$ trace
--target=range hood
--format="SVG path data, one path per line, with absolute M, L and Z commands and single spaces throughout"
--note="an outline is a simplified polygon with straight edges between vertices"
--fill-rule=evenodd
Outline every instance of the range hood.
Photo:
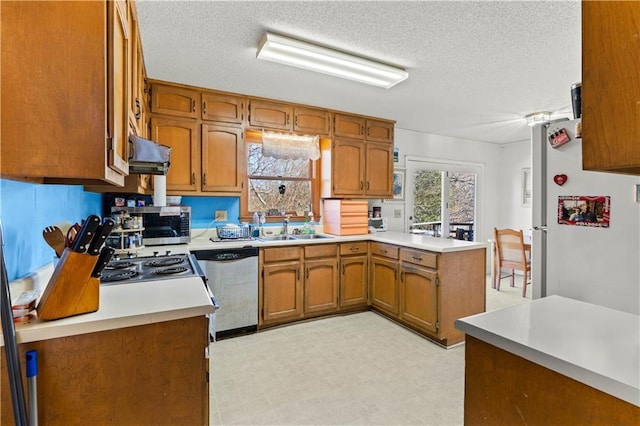
M 143 138 L 130 134 L 129 137 L 130 148 L 129 163 L 129 174 L 135 174 L 167 175 L 170 164 L 170 158 L 171 148 Z

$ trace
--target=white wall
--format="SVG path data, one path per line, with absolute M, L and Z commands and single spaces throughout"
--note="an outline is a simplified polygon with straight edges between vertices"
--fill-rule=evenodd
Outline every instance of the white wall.
M 499 181 L 501 168 L 503 164 L 502 158 L 504 150 L 499 145 L 422 133 L 395 128 L 395 146 L 399 148 L 399 162 L 395 163 L 395 167 L 405 167 L 405 160 L 406 156 L 417 157 L 423 157 L 430 160 L 449 160 L 455 162 L 462 162 L 482 164 L 484 168 L 477 187 L 477 212 L 476 241 L 486 241 L 492 237 L 493 228 L 499 220 L 499 203 L 508 203 L 504 199 L 508 194 L 502 195 L 502 187 Z M 378 205 L 382 207 L 382 215 L 387 217 L 389 221 L 389 229 L 393 231 L 404 231 L 405 206 L 403 202 L 392 202 L 377 200 L 372 200 L 369 205 Z M 400 209 L 400 217 L 395 219 L 394 214 Z M 526 160 L 530 162 L 530 152 Z
M 499 208 L 495 223 L 496 228 L 509 228 L 518 230 L 522 229 L 524 233 L 530 235 L 532 223 L 532 212 L 531 207 L 523 207 L 521 202 L 522 196 L 522 182 L 521 177 L 523 168 L 531 168 L 531 141 L 525 141 L 508 144 L 501 147 L 501 151 L 499 165 L 499 191 L 501 196 L 498 202 Z

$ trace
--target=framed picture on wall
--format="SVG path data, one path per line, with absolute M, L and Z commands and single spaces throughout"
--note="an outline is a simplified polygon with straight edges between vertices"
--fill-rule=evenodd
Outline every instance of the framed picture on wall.
M 393 200 L 404 200 L 405 195 L 404 194 L 404 187 L 405 169 L 395 169 L 393 175 Z
M 531 168 L 523 168 L 521 172 L 521 190 L 522 204 L 521 202 L 522 207 L 531 207 L 532 193 Z

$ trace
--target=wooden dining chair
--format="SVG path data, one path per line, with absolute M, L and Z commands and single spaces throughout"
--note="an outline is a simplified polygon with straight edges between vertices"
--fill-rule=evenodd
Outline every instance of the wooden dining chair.
M 503 278 L 510 277 L 510 285 L 514 288 L 514 281 L 515 271 L 522 271 L 524 276 L 523 279 L 523 285 L 522 296 L 526 297 L 526 287 L 529 283 L 531 268 L 531 248 L 530 244 L 525 244 L 522 230 L 517 231 L 512 229 L 500 229 L 494 228 L 494 234 L 496 249 L 496 262 L 494 278 L 494 286 L 499 291 L 500 282 Z M 507 275 L 502 275 L 502 269 L 506 269 L 511 272 Z

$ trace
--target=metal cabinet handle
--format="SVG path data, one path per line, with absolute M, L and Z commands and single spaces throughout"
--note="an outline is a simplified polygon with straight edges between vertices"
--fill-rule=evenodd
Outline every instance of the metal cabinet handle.
M 206 172 L 205 174 L 204 172 L 203 177 L 203 185 L 206 186 L 207 182 Z
M 195 185 L 196 181 L 195 172 L 193 172 L 192 175 L 191 184 L 194 185 Z
M 203 115 L 206 115 L 206 107 L 207 109 L 206 105 L 206 102 L 203 102 Z
M 363 135 L 364 133 L 364 127 L 362 124 L 360 127 L 360 133 L 358 134 Z
M 346 274 L 345 269 L 345 264 L 342 264 L 342 275 L 344 276 Z
M 404 282 L 404 274 L 406 273 L 402 272 L 401 271 L 400 277 L 400 281 L 403 282 Z
M 370 188 L 370 183 L 371 182 L 367 181 L 367 190 L 371 189 Z
M 359 251 L 359 248 L 357 247 L 351 247 L 350 250 L 351 252 L 355 252 L 354 253 Z
M 136 109 L 135 116 L 136 120 L 139 120 L 141 117 L 141 104 L 138 98 L 136 98 L 135 103 Z
M 294 119 L 294 126 L 297 127 L 298 125 L 298 116 L 296 115 Z
M 305 279 L 308 280 L 309 278 L 309 269 L 307 266 L 306 270 Z
M 289 125 L 290 121 L 290 114 L 287 113 L 286 116 L 286 125 Z
M 388 252 L 388 250 L 384 249 L 379 250 L 384 254 L 387 254 Z
M 364 188 L 364 183 L 365 182 L 361 181 L 360 186 L 360 190 L 363 190 Z
M 300 269 L 297 269 L 297 280 L 300 280 Z
M 195 112 L 196 110 L 196 103 L 195 99 L 192 99 L 192 112 Z
M 416 261 L 422 261 L 423 259 L 421 257 L 413 256 L 412 259 Z
M 241 103 L 240 107 L 241 111 L 240 114 L 241 120 L 244 120 L 244 110 L 243 103 Z
M 367 136 L 370 136 L 370 127 L 367 127 Z

